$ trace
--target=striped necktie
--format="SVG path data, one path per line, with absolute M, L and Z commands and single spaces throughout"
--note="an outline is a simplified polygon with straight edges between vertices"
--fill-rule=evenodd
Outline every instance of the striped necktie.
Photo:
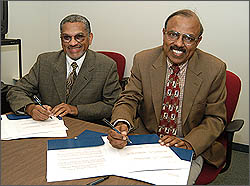
M 69 95 L 75 81 L 77 76 L 76 71 L 76 69 L 78 66 L 76 62 L 73 62 L 71 65 L 73 69 L 68 78 L 66 82 L 66 97 L 68 100 Z
M 176 65 L 172 65 L 174 66 L 169 67 L 173 69 L 173 71 L 170 75 L 166 86 L 166 95 L 165 95 L 162 107 L 160 122 L 157 133 L 160 138 L 164 136 L 165 135 L 171 135 L 176 136 L 177 132 L 177 121 L 178 117 L 179 101 L 180 90 L 179 83 L 179 79 L 177 75 L 177 74 L 180 70 L 180 68 Z

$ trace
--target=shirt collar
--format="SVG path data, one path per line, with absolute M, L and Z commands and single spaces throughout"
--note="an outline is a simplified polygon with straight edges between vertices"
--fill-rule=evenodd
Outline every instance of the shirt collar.
M 67 62 L 70 67 L 73 62 L 76 62 L 80 70 L 80 68 L 86 56 L 86 51 L 83 56 L 80 58 L 76 60 L 71 59 L 66 53 L 66 62 Z
M 180 71 L 181 71 L 187 66 L 188 62 L 188 59 L 186 62 L 181 64 L 180 66 L 179 64 Z M 169 58 L 167 58 L 167 67 L 169 70 L 173 70 L 170 68 L 173 64 L 174 63 L 170 62 Z

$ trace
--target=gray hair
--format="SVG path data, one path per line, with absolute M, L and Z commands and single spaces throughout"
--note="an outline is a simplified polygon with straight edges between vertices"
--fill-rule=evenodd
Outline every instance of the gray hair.
M 73 23 L 78 22 L 82 22 L 85 26 L 86 30 L 90 35 L 91 31 L 90 23 L 87 18 L 80 15 L 74 14 L 66 16 L 61 22 L 60 25 L 60 31 L 62 34 L 62 28 L 63 24 L 67 23 L 68 22 Z
M 193 17 L 193 16 L 197 17 L 198 20 L 200 24 L 200 29 L 199 38 L 203 33 L 204 29 L 200 21 L 200 20 L 196 14 L 192 11 L 188 9 L 182 9 L 184 10 L 180 10 L 171 14 L 167 19 L 165 22 L 165 29 L 167 28 L 167 24 L 170 19 L 175 16 L 180 15 L 187 17 Z

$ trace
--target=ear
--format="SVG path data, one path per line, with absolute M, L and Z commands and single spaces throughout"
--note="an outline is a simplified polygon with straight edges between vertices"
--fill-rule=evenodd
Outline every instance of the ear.
M 162 33 L 163 43 L 165 39 L 165 33 L 166 31 L 164 27 L 162 30 Z
M 89 38 L 89 45 L 93 44 L 92 43 L 93 37 L 93 33 L 90 33 Z
M 164 36 L 166 31 L 164 27 L 162 30 L 163 36 Z
M 197 41 L 197 47 L 198 45 L 202 39 L 202 36 L 200 36 Z

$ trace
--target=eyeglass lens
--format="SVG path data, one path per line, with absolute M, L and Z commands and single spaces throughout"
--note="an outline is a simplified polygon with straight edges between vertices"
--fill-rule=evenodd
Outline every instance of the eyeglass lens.
M 71 41 L 73 36 L 75 41 L 76 39 L 77 42 L 81 42 L 86 38 L 84 37 L 87 37 L 82 34 L 78 34 L 74 36 L 64 35 L 61 36 L 61 37 L 63 41 L 63 42 L 67 42 L 67 43 Z
M 182 39 L 184 43 L 184 44 L 189 45 L 193 44 L 196 40 L 196 38 L 191 35 L 187 34 L 182 34 L 178 32 L 172 31 L 168 31 L 170 32 L 167 32 L 168 39 L 173 41 L 177 41 L 179 39 L 180 35 L 182 35 Z

